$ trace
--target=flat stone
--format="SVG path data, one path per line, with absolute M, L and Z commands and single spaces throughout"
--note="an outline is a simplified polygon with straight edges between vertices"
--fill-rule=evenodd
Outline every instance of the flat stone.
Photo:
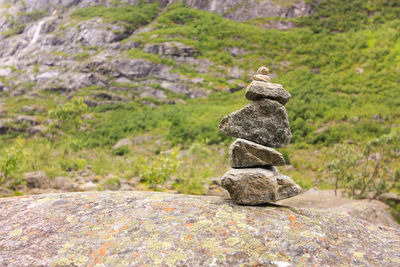
M 253 75 L 252 79 L 256 81 L 270 82 L 268 81 L 270 81 L 270 77 L 266 75 L 258 74 L 254 75 Z
M 257 70 L 257 74 L 266 75 L 270 74 L 269 73 L 269 69 L 267 67 L 263 66 L 261 67 Z
M 230 114 L 223 118 L 219 124 L 219 128 L 223 133 L 227 135 L 252 141 L 270 147 L 282 147 L 288 144 L 291 139 L 291 135 L 288 117 L 285 107 L 275 100 L 263 99 L 248 104 L 243 108 Z
M 280 84 L 262 82 L 258 81 L 254 81 L 250 83 L 250 84 L 247 88 L 245 95 L 246 98 L 253 101 L 261 99 L 268 99 L 275 100 L 284 105 L 288 102 L 291 96 Z
M 272 148 L 260 145 L 256 143 L 247 140 L 241 139 L 237 139 L 230 147 L 229 151 L 230 155 L 230 161 L 231 167 L 236 168 L 251 167 L 258 166 L 275 165 L 273 166 L 285 165 L 285 161 L 281 153 Z
M 230 169 L 222 178 L 221 183 L 222 187 L 226 189 L 229 192 L 232 199 L 235 203 L 243 205 L 258 205 L 272 202 L 296 196 L 301 192 L 301 188 L 288 177 L 279 173 L 276 168 L 272 167 L 267 168 L 257 168 L 235 169 Z

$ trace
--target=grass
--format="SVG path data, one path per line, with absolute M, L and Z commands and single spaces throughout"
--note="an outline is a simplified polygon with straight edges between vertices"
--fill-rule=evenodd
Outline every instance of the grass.
M 128 6 L 118 6 L 114 7 L 98 6 L 92 6 L 75 10 L 71 15 L 74 18 L 81 20 L 88 20 L 97 17 L 102 18 L 106 22 L 112 23 L 116 23 L 123 26 L 127 31 L 132 31 L 150 22 L 157 14 L 159 10 L 159 3 L 147 3 L 149 4 L 144 4 Z

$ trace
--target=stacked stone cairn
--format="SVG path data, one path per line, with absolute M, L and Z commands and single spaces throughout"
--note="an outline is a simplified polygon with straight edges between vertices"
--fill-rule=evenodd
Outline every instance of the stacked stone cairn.
M 245 205 L 258 205 L 273 202 L 298 195 L 301 191 L 300 187 L 288 177 L 279 173 L 275 166 L 285 165 L 285 161 L 281 153 L 271 147 L 278 148 L 283 147 L 291 141 L 291 134 L 287 112 L 284 106 L 290 99 L 290 94 L 279 84 L 270 83 L 269 70 L 265 67 L 261 67 L 253 77 L 253 80 L 247 88 L 245 97 L 252 102 L 241 109 L 230 114 L 223 118 L 219 125 L 219 129 L 225 134 L 238 138 L 229 148 L 231 169 L 223 176 L 220 182 L 222 187 L 226 189 L 235 203 Z

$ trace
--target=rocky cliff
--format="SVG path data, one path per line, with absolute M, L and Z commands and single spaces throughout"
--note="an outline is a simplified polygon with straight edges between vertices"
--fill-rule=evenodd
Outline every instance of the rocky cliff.
M 22 1 L 0 0 L 0 79 L 0 91 L 7 91 L 16 96 L 32 90 L 66 92 L 74 91 L 93 86 L 110 88 L 114 91 L 126 91 L 134 87 L 130 96 L 154 97 L 160 100 L 165 99 L 165 94 L 162 90 L 191 97 L 205 96 L 208 92 L 204 88 L 203 80 L 184 75 L 173 70 L 173 61 L 177 64 L 186 64 L 196 73 L 204 73 L 212 71 L 212 62 L 198 58 L 199 54 L 196 48 L 177 42 L 167 42 L 144 45 L 140 42 L 129 41 L 142 31 L 152 31 L 150 24 L 164 8 L 178 1 L 170 0 L 159 0 L 158 8 L 144 20 L 128 27 L 119 21 L 113 21 L 100 16 L 86 17 L 82 20 L 72 16 L 76 10 L 96 5 L 109 7 L 127 4 L 136 5 L 143 1 L 134 0 L 124 1 L 51 0 L 30 0 Z M 311 13 L 311 7 L 303 2 L 295 2 L 289 5 L 280 5 L 273 1 L 251 1 L 235 0 L 193 1 L 189 0 L 185 3 L 190 7 L 215 12 L 224 17 L 241 21 L 262 17 L 294 17 Z M 125 52 L 132 49 L 173 59 L 167 64 L 144 59 L 142 54 L 129 58 Z M 247 76 L 242 70 L 236 70 L 222 76 L 227 79 L 239 79 Z M 96 105 L 100 102 L 92 99 L 89 104 Z M 141 16 L 141 10 L 136 16 Z M 155 83 L 159 88 L 154 88 Z
M 339 210 L 327 212 L 273 205 L 249 207 L 233 205 L 230 201 L 215 197 L 205 197 L 144 192 L 128 192 L 120 193 L 104 192 L 100 193 L 76 193 L 18 197 L 0 200 L 0 266 L 120 266 L 236 266 L 242 265 L 291 266 L 327 265 L 332 266 L 397 266 L 400 262 L 400 231 L 393 228 L 375 225 L 360 219 L 354 218 Z

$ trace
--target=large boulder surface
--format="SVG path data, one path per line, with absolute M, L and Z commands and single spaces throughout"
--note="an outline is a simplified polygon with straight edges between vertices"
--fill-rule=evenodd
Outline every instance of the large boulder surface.
M 325 212 L 279 206 L 262 206 L 250 207 L 233 205 L 231 201 L 216 197 L 192 196 L 145 192 L 89 192 L 84 193 L 74 193 L 16 197 L 0 200 L 0 266 L 212 266 L 316 266 L 398 266 L 400 261 L 400 232 L 396 229 L 375 225 L 339 212 Z

